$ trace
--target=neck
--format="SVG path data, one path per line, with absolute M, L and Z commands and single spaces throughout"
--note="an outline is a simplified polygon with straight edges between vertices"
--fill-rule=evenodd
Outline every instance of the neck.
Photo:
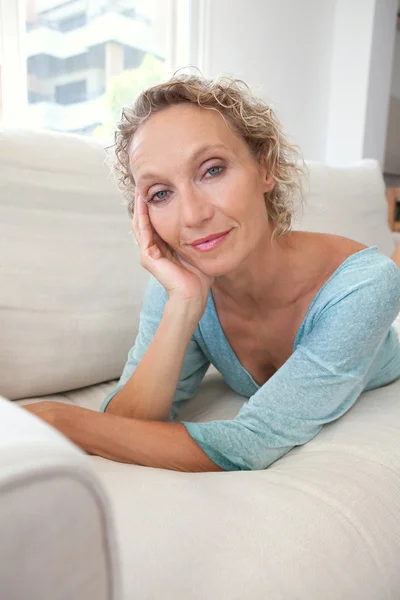
M 304 286 L 304 275 L 301 277 L 300 266 L 300 260 L 304 258 L 300 250 L 300 238 L 297 232 L 290 232 L 284 236 L 273 240 L 269 237 L 261 241 L 259 245 L 253 249 L 239 266 L 229 273 L 222 276 L 217 277 L 212 287 L 213 293 L 223 300 L 224 305 L 227 309 L 246 313 L 259 314 L 269 313 L 273 310 L 285 308 L 292 304 L 300 296 Z

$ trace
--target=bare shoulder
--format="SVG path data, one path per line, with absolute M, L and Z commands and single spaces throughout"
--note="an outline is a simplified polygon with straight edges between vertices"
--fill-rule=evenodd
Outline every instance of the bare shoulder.
M 306 234 L 303 239 L 305 252 L 317 258 L 321 261 L 321 266 L 324 265 L 328 270 L 332 268 L 334 270 L 347 258 L 351 255 L 361 250 L 368 248 L 368 246 L 353 239 L 334 234 L 307 232 L 300 232 Z
M 350 255 L 363 249 L 366 249 L 368 246 L 364 244 L 353 239 L 342 236 L 331 234 L 316 234 L 322 236 L 325 238 L 327 245 L 331 247 L 333 251 L 337 251 L 340 256 L 343 255 L 345 259 Z
M 308 232 L 295 232 L 293 237 L 294 247 L 298 253 L 299 259 L 298 272 L 302 274 L 303 283 L 301 295 L 307 297 L 316 293 L 320 288 L 332 275 L 347 258 L 353 254 L 368 247 L 368 246 L 350 238 L 333 234 Z

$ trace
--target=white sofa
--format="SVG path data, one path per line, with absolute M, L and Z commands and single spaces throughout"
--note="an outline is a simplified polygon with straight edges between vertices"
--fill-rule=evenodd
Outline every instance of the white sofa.
M 63 436 L 20 407 L 32 401 L 55 400 L 98 410 L 106 395 L 115 387 L 136 335 L 141 303 L 149 274 L 139 266 L 138 249 L 132 242 L 130 218 L 104 162 L 105 151 L 100 141 L 55 133 L 9 130 L 0 132 L 0 480 L 0 596 L 5 599 L 166 600 L 399 600 L 400 589 L 400 381 L 362 394 L 351 410 L 307 444 L 296 448 L 265 470 L 249 472 L 185 473 L 120 463 L 85 454 Z M 365 161 L 348 168 L 336 169 L 310 162 L 310 183 L 304 215 L 294 224 L 296 229 L 337 233 L 377 247 L 389 257 L 396 246 L 388 227 L 384 185 L 377 163 Z M 229 389 L 218 372 L 211 366 L 196 397 L 188 401 L 176 420 L 197 421 L 234 418 L 245 400 Z

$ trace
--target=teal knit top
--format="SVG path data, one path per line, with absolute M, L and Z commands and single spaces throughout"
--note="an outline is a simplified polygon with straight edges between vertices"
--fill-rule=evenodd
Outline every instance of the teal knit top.
M 346 413 L 364 391 L 387 385 L 400 377 L 400 346 L 399 337 L 393 323 L 400 310 L 400 270 L 392 260 L 378 251 L 376 245 L 356 252 L 343 261 L 315 296 L 298 331 L 291 357 L 260 387 L 239 361 L 226 338 L 218 318 L 210 288 L 206 308 L 188 345 L 168 420 L 182 423 L 190 435 L 216 464 L 227 471 L 264 469 L 296 446 L 304 444 L 316 436 L 325 424 L 336 420 Z M 195 395 L 210 364 L 214 365 L 229 386 L 247 399 L 234 419 L 203 422 L 179 421 L 179 411 L 182 404 Z M 151 275 L 143 302 L 138 333 L 116 388 L 106 397 L 100 409 L 104 412 L 109 402 L 132 375 L 152 340 L 161 320 L 168 296 L 161 284 Z

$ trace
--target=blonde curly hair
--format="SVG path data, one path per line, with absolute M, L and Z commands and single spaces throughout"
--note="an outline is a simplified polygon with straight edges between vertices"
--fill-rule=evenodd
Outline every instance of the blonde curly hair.
M 273 110 L 269 105 L 252 93 L 248 85 L 241 80 L 226 75 L 213 79 L 191 74 L 175 75 L 168 80 L 142 91 L 133 104 L 123 107 L 121 117 L 114 135 L 115 158 L 112 168 L 129 213 L 132 219 L 134 211 L 135 182 L 129 166 L 129 148 L 132 138 L 139 126 L 156 113 L 167 107 L 184 103 L 191 103 L 203 108 L 217 110 L 246 143 L 259 163 L 263 157 L 275 181 L 275 187 L 264 195 L 268 216 L 275 226 L 272 237 L 281 237 L 290 231 L 295 208 L 295 199 L 302 201 L 302 178 L 306 170 L 304 161 L 297 146 L 290 143 L 283 134 L 282 127 Z

